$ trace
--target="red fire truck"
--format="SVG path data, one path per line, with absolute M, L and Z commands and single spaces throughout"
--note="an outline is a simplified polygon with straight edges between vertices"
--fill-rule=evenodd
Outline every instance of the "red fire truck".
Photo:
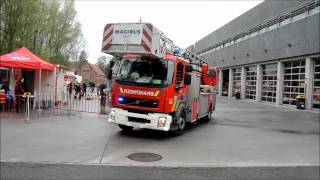
M 121 129 L 126 131 L 131 130 L 136 127 L 166 131 L 171 131 L 177 134 L 181 134 L 184 130 L 187 123 L 193 123 L 202 118 L 210 119 L 215 108 L 216 102 L 216 90 L 218 69 L 214 67 L 210 67 L 208 63 L 189 51 L 180 49 L 168 38 L 159 30 L 150 23 L 117 23 L 115 24 L 107 24 L 104 30 L 102 52 L 113 55 L 121 62 L 114 82 L 111 101 L 112 107 L 109 114 L 109 122 L 118 124 Z

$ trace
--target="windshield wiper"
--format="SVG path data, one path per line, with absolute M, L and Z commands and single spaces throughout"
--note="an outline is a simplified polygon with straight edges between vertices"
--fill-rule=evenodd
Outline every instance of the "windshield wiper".
M 156 88 L 163 87 L 167 84 L 159 84 L 145 83 L 135 83 L 138 85 L 144 87 L 155 87 Z
M 121 80 L 117 79 L 119 80 L 116 79 L 115 81 L 120 84 L 123 85 L 129 85 L 143 87 L 148 87 L 161 88 L 166 86 L 168 84 L 158 84 L 144 83 L 134 82 Z
M 120 80 L 114 80 L 120 84 L 129 85 L 135 85 L 136 83 L 128 81 Z

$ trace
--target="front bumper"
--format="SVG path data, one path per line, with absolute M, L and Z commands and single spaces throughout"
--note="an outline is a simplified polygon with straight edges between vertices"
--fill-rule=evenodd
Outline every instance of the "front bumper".
M 172 117 L 170 115 L 162 113 L 152 113 L 144 114 L 129 112 L 126 110 L 119 108 L 113 108 L 111 109 L 110 110 L 109 117 L 108 121 L 113 123 L 120 124 L 133 127 L 151 129 L 157 130 L 168 131 L 170 130 L 170 126 L 172 121 Z M 130 120 L 134 118 L 144 119 L 148 121 L 145 122 L 137 122 Z

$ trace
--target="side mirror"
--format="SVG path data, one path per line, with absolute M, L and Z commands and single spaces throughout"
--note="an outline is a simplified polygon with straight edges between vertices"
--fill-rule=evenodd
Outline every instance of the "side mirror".
M 192 72 L 193 70 L 192 65 L 187 65 L 185 66 L 185 70 L 188 74 L 188 72 Z
M 112 72 L 113 74 L 112 69 L 109 69 L 107 77 L 108 80 L 111 80 L 112 78 Z
M 111 61 L 109 62 L 110 64 L 110 68 L 112 68 L 114 66 L 115 62 L 116 61 Z
M 185 74 L 184 83 L 184 85 L 190 85 L 191 83 L 191 75 L 189 74 Z

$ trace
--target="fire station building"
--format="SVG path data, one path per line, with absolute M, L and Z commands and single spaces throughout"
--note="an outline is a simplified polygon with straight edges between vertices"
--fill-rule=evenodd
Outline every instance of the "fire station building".
M 261 102 L 273 103 L 279 105 L 297 105 L 296 96 L 301 95 L 305 97 L 305 109 L 320 109 L 320 53 L 319 40 L 320 4 L 319 0 L 304 1 L 300 0 L 288 1 L 282 1 L 266 0 L 250 10 L 198 41 L 192 46 L 188 48 L 211 64 L 220 67 L 218 94 L 233 97 L 236 93 L 240 93 L 241 99 L 250 99 Z

